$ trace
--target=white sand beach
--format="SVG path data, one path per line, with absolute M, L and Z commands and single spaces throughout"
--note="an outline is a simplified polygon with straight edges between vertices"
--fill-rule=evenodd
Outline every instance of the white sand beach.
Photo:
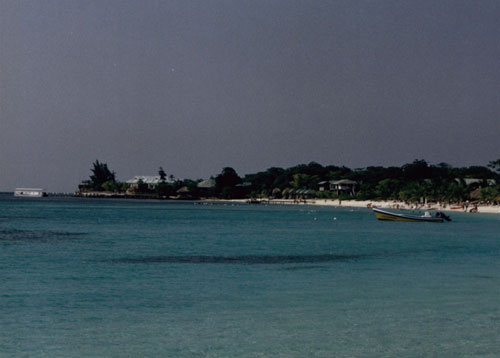
M 358 207 L 368 208 L 372 207 L 400 209 L 432 209 L 453 212 L 470 212 L 474 213 L 477 207 L 477 213 L 495 213 L 500 214 L 500 205 L 475 205 L 471 203 L 467 205 L 436 203 L 430 203 L 423 205 L 406 204 L 404 201 L 384 201 L 366 200 L 362 201 L 352 200 L 324 199 L 310 199 L 297 201 L 290 199 L 276 199 L 274 200 L 262 200 L 262 203 L 273 204 L 317 205 L 339 207 Z M 235 202 L 245 202 L 248 200 L 232 200 Z
M 317 205 L 343 206 L 348 207 L 377 207 L 382 208 L 405 209 L 431 209 L 454 212 L 469 212 L 476 208 L 475 204 L 464 205 L 450 205 L 443 203 L 431 203 L 418 206 L 405 204 L 405 202 L 399 201 L 375 201 L 371 200 L 365 201 L 348 200 L 339 202 L 339 200 L 326 200 L 314 200 Z M 500 205 L 477 205 L 477 209 L 477 213 L 500 213 Z

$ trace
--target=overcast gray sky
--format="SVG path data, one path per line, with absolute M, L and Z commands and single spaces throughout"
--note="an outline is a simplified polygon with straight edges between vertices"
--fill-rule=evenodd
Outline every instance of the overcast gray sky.
M 272 0 L 188 1 L 89 1 L 51 0 L 37 1 L 0 0 L 0 190 L 11 190 L 19 186 L 42 187 L 50 191 L 73 191 L 88 174 L 95 158 L 107 163 L 121 181 L 139 174 L 157 174 L 159 165 L 175 177 L 196 179 L 218 174 L 224 166 L 231 166 L 241 175 L 277 166 L 286 167 L 311 161 L 353 167 L 399 165 L 421 158 L 433 163 L 446 162 L 455 166 L 484 165 L 500 156 L 500 1 L 401 1 L 312 1 Z

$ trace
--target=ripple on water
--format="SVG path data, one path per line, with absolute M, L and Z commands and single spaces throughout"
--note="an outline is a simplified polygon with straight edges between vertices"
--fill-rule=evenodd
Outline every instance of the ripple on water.
M 115 263 L 128 263 L 137 264 L 160 263 L 195 264 L 245 264 L 249 265 L 254 264 L 286 264 L 313 263 L 332 262 L 358 259 L 367 255 L 335 255 L 328 254 L 324 255 L 255 255 L 233 256 L 206 256 L 202 255 L 188 256 L 160 256 L 138 257 L 128 257 L 110 260 Z
M 0 242 L 12 243 L 35 242 L 51 242 L 58 241 L 73 240 L 78 239 L 87 234 L 84 233 L 79 233 L 63 231 L 45 230 L 31 230 L 9 229 L 0 229 Z

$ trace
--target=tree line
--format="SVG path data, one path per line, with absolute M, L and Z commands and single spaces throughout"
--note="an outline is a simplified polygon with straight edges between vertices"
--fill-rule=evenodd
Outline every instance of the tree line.
M 446 163 L 430 164 L 424 160 L 415 160 L 400 167 L 371 166 L 364 168 L 351 169 L 345 166 L 324 165 L 314 162 L 302 164 L 287 168 L 272 167 L 264 171 L 240 176 L 232 167 L 225 167 L 219 174 L 212 178 L 214 186 L 202 188 L 198 185 L 202 180 L 176 179 L 171 175 L 169 181 L 163 167 L 158 169 L 159 182 L 152 187 L 140 182 L 133 188 L 132 193 L 162 197 L 175 197 L 188 198 L 211 197 L 227 199 L 240 198 L 274 198 L 298 196 L 307 191 L 309 197 L 366 200 L 402 200 L 412 202 L 419 201 L 424 198 L 430 201 L 451 202 L 460 202 L 472 199 L 490 201 L 500 201 L 500 158 L 484 166 L 454 167 Z M 96 160 L 93 164 L 89 180 L 83 182 L 78 189 L 119 193 L 132 192 L 129 184 L 117 181 L 115 173 L 108 168 L 107 164 Z M 354 193 L 348 193 L 326 190 L 320 191 L 320 183 L 346 179 L 356 182 Z

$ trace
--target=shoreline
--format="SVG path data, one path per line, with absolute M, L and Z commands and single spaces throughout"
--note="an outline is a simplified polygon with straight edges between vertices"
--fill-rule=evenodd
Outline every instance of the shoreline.
M 476 208 L 476 205 L 470 204 L 466 209 L 460 205 L 453 205 L 433 203 L 418 206 L 405 204 L 406 202 L 398 201 L 354 200 L 344 200 L 340 201 L 337 199 L 305 199 L 299 201 L 291 199 L 276 199 L 268 200 L 264 199 L 255 201 L 256 204 L 281 205 L 313 205 L 335 207 L 368 208 L 374 207 L 390 209 L 413 210 L 436 210 L 450 212 L 484 213 L 489 213 L 500 214 L 500 205 L 477 205 L 477 209 L 477 211 L 470 211 Z M 249 199 L 234 199 L 232 200 L 203 200 L 206 201 L 223 201 L 244 203 L 248 203 Z
M 206 198 L 204 199 L 191 199 L 189 200 L 205 203 L 216 202 L 243 203 L 273 205 L 312 205 L 334 207 L 363 208 L 369 208 L 373 207 L 389 209 L 414 210 L 436 210 L 450 212 L 485 213 L 500 214 L 500 205 L 490 205 L 480 204 L 476 205 L 470 202 L 466 208 L 459 204 L 452 204 L 430 203 L 421 205 L 407 204 L 403 201 L 391 200 L 384 201 L 370 200 L 349 200 L 327 199 L 300 199 L 302 200 L 288 199 L 226 199 Z M 99 198 L 132 199 L 145 199 L 162 200 L 185 201 L 179 198 L 161 198 L 148 195 L 132 195 L 102 192 L 88 192 L 88 193 L 72 196 L 76 197 Z

